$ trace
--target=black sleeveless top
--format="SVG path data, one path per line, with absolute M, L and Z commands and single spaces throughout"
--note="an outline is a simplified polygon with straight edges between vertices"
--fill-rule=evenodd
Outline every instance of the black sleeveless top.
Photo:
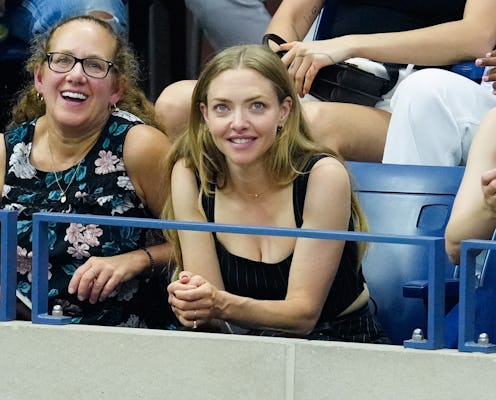
M 462 19 L 466 0 L 411 0 L 407 1 L 395 0 L 327 0 L 326 5 L 331 4 L 333 18 L 325 37 L 329 38 L 352 34 L 367 34 L 371 33 L 404 31 L 421 28 Z
M 225 288 L 228 292 L 238 295 L 257 299 L 272 300 L 281 300 L 285 298 L 287 290 L 289 274 L 292 260 L 292 254 L 285 259 L 277 263 L 268 263 L 251 260 L 229 253 L 214 233 L 214 237 L 218 259 Z M 358 266 L 358 248 L 356 242 L 346 242 L 338 270 L 318 322 L 330 322 L 350 305 L 363 290 L 365 280 L 361 270 Z M 301 228 L 303 221 L 303 212 L 309 173 L 305 173 L 297 177 L 293 184 L 293 194 L 294 214 L 297 228 Z M 214 222 L 215 196 L 204 195 L 202 199 L 203 208 L 209 222 Z M 313 157 L 306 166 L 304 172 L 309 172 L 315 163 L 326 155 L 319 155 Z M 353 223 L 350 218 L 349 230 L 354 231 Z

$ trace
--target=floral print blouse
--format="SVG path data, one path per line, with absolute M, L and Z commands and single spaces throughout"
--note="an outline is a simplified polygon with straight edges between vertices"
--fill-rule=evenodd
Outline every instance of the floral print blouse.
M 2 196 L 2 208 L 18 211 L 17 284 L 17 296 L 25 301 L 31 297 L 31 256 L 32 214 L 40 211 L 134 217 L 152 217 L 140 200 L 127 173 L 123 158 L 123 149 L 126 136 L 130 128 L 142 122 L 132 114 L 119 110 L 111 115 L 98 140 L 81 162 L 64 171 L 53 173 L 38 170 L 29 162 L 36 120 L 29 121 L 4 134 L 7 156 L 6 173 Z M 107 300 L 93 305 L 86 301 L 79 301 L 75 295 L 69 295 L 67 288 L 74 271 L 91 256 L 110 256 L 128 252 L 144 246 L 147 232 L 143 228 L 102 226 L 76 223 L 66 224 L 49 224 L 49 311 L 54 304 L 61 304 L 65 315 L 71 316 L 74 323 L 139 327 L 165 327 L 168 307 L 163 289 L 158 282 L 141 275 L 120 284 Z M 61 198 L 63 194 L 59 186 L 65 191 L 66 200 Z

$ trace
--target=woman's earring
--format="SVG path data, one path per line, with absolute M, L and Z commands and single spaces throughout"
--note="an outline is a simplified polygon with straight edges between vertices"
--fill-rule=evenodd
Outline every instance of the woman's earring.
M 283 127 L 284 126 L 278 126 L 276 132 L 278 134 L 282 131 Z
M 116 111 L 119 111 L 119 109 L 116 104 L 109 104 L 109 111 L 112 113 Z
M 45 101 L 44 100 L 44 99 L 43 95 L 38 92 L 36 94 L 37 99 L 41 102 Z

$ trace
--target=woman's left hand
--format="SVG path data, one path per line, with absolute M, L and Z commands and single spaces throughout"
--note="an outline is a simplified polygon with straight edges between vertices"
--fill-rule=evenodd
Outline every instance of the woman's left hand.
M 127 264 L 125 259 L 125 255 L 119 255 L 110 257 L 90 257 L 84 264 L 77 268 L 68 286 L 68 290 L 70 294 L 76 293 L 79 300 L 82 301 L 89 299 L 90 303 L 94 304 L 98 301 L 102 301 L 106 299 L 119 284 L 134 277 L 140 271 L 132 271 Z
M 332 41 L 337 41 L 337 39 L 306 42 L 291 42 L 280 45 L 281 50 L 289 51 L 282 57 L 282 60 L 288 68 L 288 72 L 294 81 L 298 94 L 302 97 L 309 93 L 312 84 L 319 70 L 323 67 L 335 64 L 349 58 L 345 51 L 337 48 L 330 49 Z
M 194 275 L 184 270 L 180 275 L 179 279 L 169 284 L 168 289 L 169 296 L 168 300 L 176 316 L 183 326 L 195 329 L 199 326 L 208 323 L 212 320 L 218 318 L 215 314 L 214 302 L 217 291 L 215 287 L 198 275 Z

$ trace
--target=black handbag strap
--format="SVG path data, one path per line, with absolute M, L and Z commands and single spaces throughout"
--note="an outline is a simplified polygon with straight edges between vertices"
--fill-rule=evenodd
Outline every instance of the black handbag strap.
M 285 40 L 276 34 L 272 33 L 268 33 L 263 36 L 262 43 L 263 44 L 267 46 L 269 45 L 269 41 L 272 41 L 278 45 L 282 44 L 287 43 Z M 288 51 L 282 50 L 281 50 L 276 52 L 276 53 L 279 57 L 283 57 L 287 52 Z
M 275 43 L 279 45 L 286 43 L 286 41 L 282 38 L 276 34 L 272 33 L 268 33 L 264 35 L 262 40 L 262 44 L 267 45 L 269 41 L 273 41 Z
M 389 81 L 384 84 L 383 89 L 383 93 L 381 94 L 385 94 L 389 92 L 396 84 L 398 80 L 399 76 L 399 69 L 403 68 L 403 65 L 399 64 L 383 63 L 385 64 L 383 64 L 389 77 Z

